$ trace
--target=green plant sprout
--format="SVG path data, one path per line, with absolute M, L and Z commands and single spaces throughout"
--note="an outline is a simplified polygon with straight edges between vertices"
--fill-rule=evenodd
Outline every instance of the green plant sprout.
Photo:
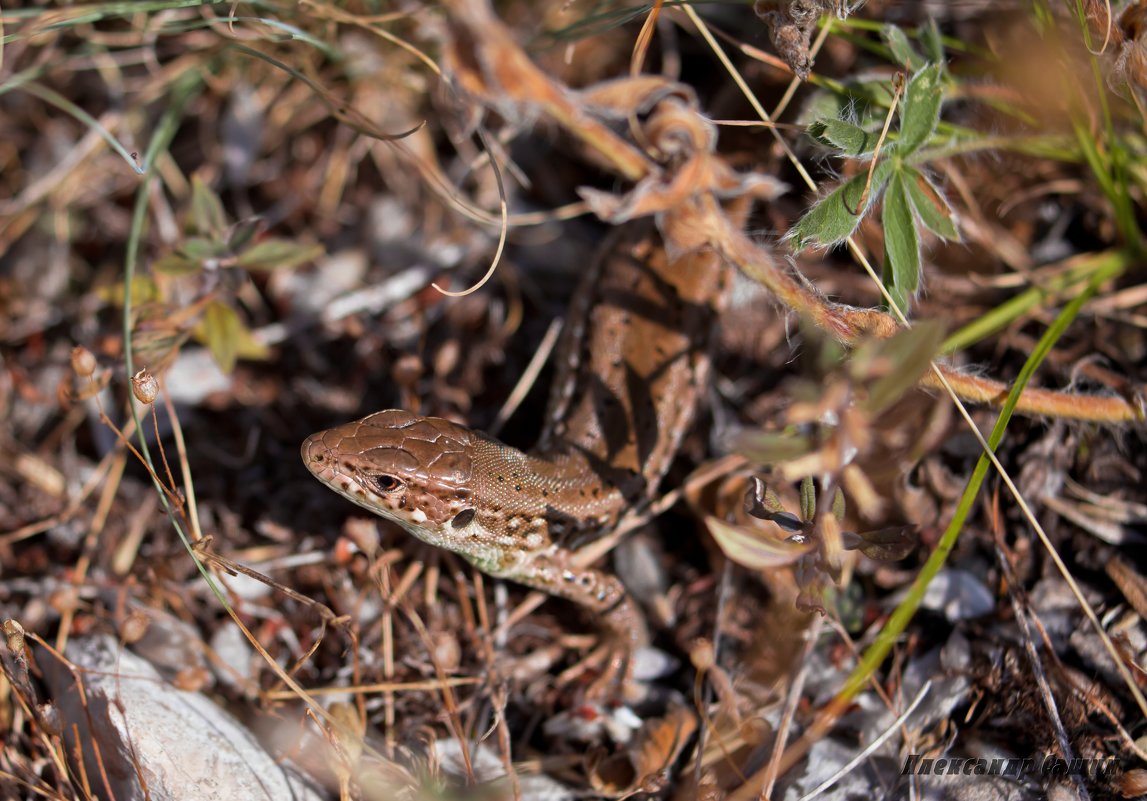
M 856 87 L 857 92 L 820 104 L 808 129 L 809 136 L 838 156 L 866 163 L 866 168 L 834 189 L 810 208 L 786 235 L 796 252 L 811 246 L 833 246 L 846 240 L 883 196 L 882 223 L 885 246 L 883 280 L 894 300 L 904 309 L 919 287 L 921 270 L 921 227 L 946 240 L 959 241 L 954 213 L 943 193 L 928 176 L 924 165 L 931 156 L 925 148 L 934 137 L 941 117 L 946 79 L 941 41 L 933 28 L 925 28 L 919 39 L 925 44 L 927 58 L 916 52 L 901 29 L 885 25 L 884 37 L 892 56 L 911 72 L 902 91 L 889 92 L 887 80 L 880 87 L 864 81 Z M 872 109 L 882 103 L 899 109 L 898 134 L 888 142 Z

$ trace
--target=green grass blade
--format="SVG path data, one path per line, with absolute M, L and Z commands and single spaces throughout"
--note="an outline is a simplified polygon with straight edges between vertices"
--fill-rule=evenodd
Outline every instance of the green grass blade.
M 952 520 L 913 583 L 905 599 L 899 604 L 833 700 L 832 705 L 838 708 L 858 693 L 875 673 L 920 606 L 928 586 L 946 562 L 970 513 L 991 463 L 987 455 L 982 453 L 966 486 Z M 1124 263 L 1114 262 L 1093 274 L 1086 288 L 1067 304 L 1039 341 L 1021 370 L 1002 408 L 988 440 L 989 447 L 994 451 L 1001 441 L 1019 397 L 1038 367 L 1087 302 L 1104 282 L 1120 274 L 1124 268 Z
M 1131 265 L 1134 257 L 1129 251 L 1123 250 L 1088 255 L 1080 259 L 1067 271 L 1046 281 L 1042 286 L 1033 286 L 979 317 L 950 335 L 941 346 L 941 353 L 948 354 L 962 350 L 1002 330 L 1025 314 L 1062 294 L 1066 294 L 1083 282 L 1087 281 L 1102 271 L 1117 269 L 1121 271 Z
M 135 371 L 132 343 L 132 288 L 150 197 L 150 188 L 154 174 L 149 165 L 137 191 L 125 257 L 124 282 L 123 327 L 125 371 L 129 386 Z M 158 155 L 166 151 L 174 137 L 186 105 L 202 86 L 199 74 L 188 71 L 174 86 L 167 108 L 158 123 L 144 158 L 144 164 L 153 165 Z M 135 423 L 140 452 L 149 468 L 149 472 L 163 508 L 201 575 L 224 606 L 228 605 L 227 599 L 194 551 L 193 546 L 168 498 L 167 494 L 158 477 L 159 473 L 150 452 L 136 402 L 129 402 L 128 406 Z
M 143 174 L 147 168 L 138 164 L 132 154 L 97 120 L 85 111 L 56 92 L 33 82 L 29 82 L 23 85 L 24 91 L 43 100 L 75 118 L 97 132 L 109 145 L 114 151 L 118 153 L 136 174 Z

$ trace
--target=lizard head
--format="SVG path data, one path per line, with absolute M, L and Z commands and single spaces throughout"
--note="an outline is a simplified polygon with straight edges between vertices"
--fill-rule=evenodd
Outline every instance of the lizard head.
M 464 543 L 471 537 L 475 514 L 472 498 L 474 431 L 440 418 L 416 416 L 400 409 L 377 412 L 360 420 L 313 434 L 302 444 L 301 455 L 308 469 L 324 484 L 355 503 L 402 526 L 421 540 L 466 555 Z

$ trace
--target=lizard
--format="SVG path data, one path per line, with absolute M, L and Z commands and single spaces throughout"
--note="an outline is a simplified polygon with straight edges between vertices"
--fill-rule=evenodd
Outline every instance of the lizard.
M 484 573 L 568 599 L 597 615 L 620 648 L 625 681 L 630 677 L 632 652 L 648 639 L 642 615 L 618 578 L 605 570 L 575 566 L 569 540 L 613 528 L 627 511 L 639 509 L 651 500 L 693 419 L 710 370 L 709 341 L 734 269 L 711 250 L 694 250 L 671 259 L 656 227 L 646 219 L 621 226 L 584 275 L 572 301 L 557 351 L 556 374 L 539 443 L 527 453 L 453 421 L 390 409 L 309 436 L 300 449 L 305 466 L 325 485 L 362 507 L 396 523 L 422 541 L 458 555 Z

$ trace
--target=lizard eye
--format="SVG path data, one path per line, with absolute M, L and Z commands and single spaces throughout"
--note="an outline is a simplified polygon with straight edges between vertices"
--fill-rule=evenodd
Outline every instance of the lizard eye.
M 392 475 L 384 474 L 371 477 L 371 481 L 379 491 L 385 494 L 389 494 L 397 491 L 403 488 L 404 482 L 400 479 Z

